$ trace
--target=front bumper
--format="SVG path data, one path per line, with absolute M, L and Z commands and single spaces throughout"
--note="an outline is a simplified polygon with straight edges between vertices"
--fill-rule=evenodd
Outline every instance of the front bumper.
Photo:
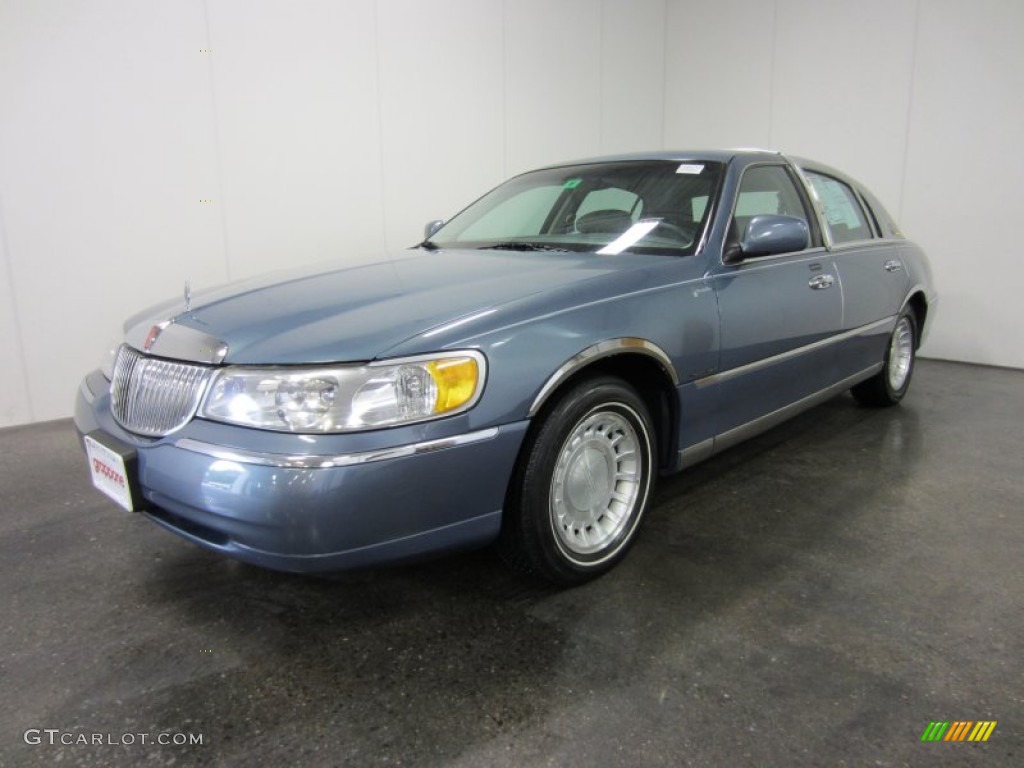
M 138 456 L 138 479 L 148 507 L 143 512 L 164 527 L 193 542 L 235 558 L 278 570 L 301 572 L 328 571 L 388 563 L 484 544 L 498 536 L 506 489 L 528 422 L 443 434 L 438 431 L 471 426 L 453 419 L 450 423 L 379 431 L 372 434 L 325 436 L 283 435 L 195 420 L 180 432 L 154 441 L 125 432 L 110 415 L 106 380 L 96 371 L 83 381 L 76 400 L 75 423 L 80 435 L 99 430 L 133 446 Z

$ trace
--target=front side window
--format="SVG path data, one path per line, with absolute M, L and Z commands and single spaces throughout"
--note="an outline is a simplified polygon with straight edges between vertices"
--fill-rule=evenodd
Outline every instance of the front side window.
M 873 233 L 863 209 L 852 189 L 846 184 L 832 177 L 812 172 L 804 172 L 822 206 L 832 242 L 836 244 L 865 240 L 873 238 Z
M 552 251 L 590 251 L 605 255 L 629 252 L 686 255 L 694 252 L 706 227 L 723 168 L 719 162 L 629 161 L 560 167 L 532 172 L 513 178 L 468 207 L 440 228 L 430 240 L 438 247 Z
M 802 199 L 790 174 L 783 166 L 754 166 L 744 173 L 741 183 L 734 215 L 737 217 L 748 218 L 758 215 L 785 215 L 806 219 L 806 212 Z
M 751 219 L 760 215 L 785 215 L 808 221 L 808 212 L 802 197 L 790 172 L 781 165 L 752 166 L 744 172 L 737 196 L 729 237 L 733 242 L 737 242 L 742 238 Z

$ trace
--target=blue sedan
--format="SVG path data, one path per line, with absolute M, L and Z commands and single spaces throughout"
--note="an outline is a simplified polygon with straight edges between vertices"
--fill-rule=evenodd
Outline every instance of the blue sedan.
M 421 244 L 368 267 L 328 265 L 236 283 L 158 306 L 127 321 L 124 339 L 80 386 L 74 413 L 94 485 L 117 503 L 204 547 L 254 564 L 289 571 L 329 571 L 405 560 L 494 542 L 505 559 L 519 569 L 568 586 L 603 574 L 623 558 L 642 524 L 656 476 L 682 470 L 848 389 L 865 406 L 896 405 L 909 389 L 917 350 L 934 314 L 936 297 L 927 260 L 866 188 L 828 166 L 767 151 L 657 153 L 593 159 L 548 167 L 510 179 L 447 221 L 431 223 Z

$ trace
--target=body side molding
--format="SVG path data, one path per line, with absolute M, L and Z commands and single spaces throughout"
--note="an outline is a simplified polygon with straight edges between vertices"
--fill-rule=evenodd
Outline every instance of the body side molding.
M 795 416 L 840 394 L 855 385 L 869 378 L 882 369 L 883 363 L 878 363 L 821 390 L 763 416 L 719 434 L 713 438 L 705 440 L 679 452 L 680 469 L 685 469 L 763 432 Z

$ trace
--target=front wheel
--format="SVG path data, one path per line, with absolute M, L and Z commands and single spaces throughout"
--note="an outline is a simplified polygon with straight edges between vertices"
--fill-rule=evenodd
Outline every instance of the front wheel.
M 581 583 L 607 572 L 624 556 L 638 529 L 649 500 L 655 466 L 653 428 L 646 404 L 630 386 L 615 377 L 600 377 L 580 381 L 546 410 L 525 444 L 510 485 L 498 549 L 510 565 L 566 586 Z
M 901 401 L 908 389 L 913 371 L 917 345 L 917 323 L 913 309 L 905 308 L 898 317 L 887 348 L 882 370 L 871 378 L 853 387 L 851 391 L 860 404 L 871 406 L 885 406 L 894 405 Z

